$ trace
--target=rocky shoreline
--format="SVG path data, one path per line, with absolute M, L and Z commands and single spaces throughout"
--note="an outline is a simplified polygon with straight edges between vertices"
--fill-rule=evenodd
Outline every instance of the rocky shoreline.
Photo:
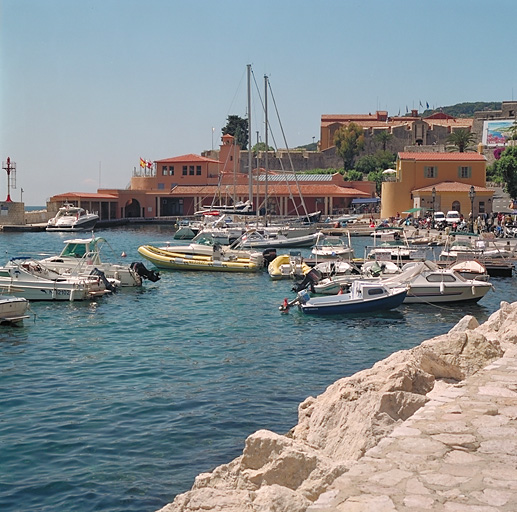
M 285 436 L 261 429 L 248 437 L 242 455 L 227 464 L 219 466 L 212 472 L 198 475 L 191 490 L 177 496 L 173 502 L 162 508 L 160 512 L 222 511 L 229 512 L 259 511 L 278 512 L 295 512 L 323 510 L 357 511 L 376 510 L 406 510 L 405 505 L 398 509 L 391 497 L 377 493 L 370 504 L 357 498 L 364 493 L 356 483 L 349 495 L 343 491 L 343 484 L 358 467 L 370 459 L 370 454 L 409 419 L 417 416 L 417 412 L 432 400 L 433 393 L 454 388 L 469 378 L 476 379 L 479 370 L 511 353 L 517 343 L 517 303 L 502 302 L 500 308 L 481 326 L 473 316 L 466 316 L 446 334 L 428 340 L 413 349 L 396 352 L 372 367 L 337 381 L 318 397 L 309 397 L 299 405 L 299 423 Z M 438 450 L 431 458 L 444 457 L 447 452 Z M 446 493 L 437 503 L 442 507 L 447 501 Z M 426 503 L 433 507 L 434 500 L 426 495 Z M 338 502 L 330 504 L 329 499 L 340 495 Z M 453 507 L 438 510 L 465 510 Z M 407 510 L 430 509 L 424 506 Z M 517 392 L 514 401 L 517 411 Z

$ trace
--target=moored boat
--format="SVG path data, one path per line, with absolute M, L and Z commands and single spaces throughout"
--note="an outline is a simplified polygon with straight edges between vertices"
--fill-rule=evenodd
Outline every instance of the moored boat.
M 17 324 L 23 321 L 23 319 L 28 318 L 27 311 L 29 306 L 29 302 L 27 299 L 20 297 L 12 297 L 0 296 L 0 324 L 8 323 L 11 324 Z
M 78 206 L 72 205 L 74 204 L 65 203 L 65 205 L 59 209 L 55 217 L 51 218 L 48 222 L 46 229 L 48 231 L 83 231 L 93 229 L 99 220 L 99 217 L 97 213 L 92 213 Z
M 410 286 L 404 303 L 442 303 L 465 302 L 478 302 L 492 287 L 491 283 L 474 279 L 466 279 L 450 268 L 439 268 L 434 262 L 428 261 L 409 263 L 402 268 L 402 273 L 382 281 L 386 284 L 395 286 L 406 285 Z
M 169 245 L 162 247 L 158 247 L 151 245 L 142 245 L 137 249 L 140 254 L 159 268 L 181 270 L 194 270 L 240 272 L 256 272 L 263 269 L 264 258 L 262 253 L 250 250 L 243 250 L 237 249 L 235 244 L 230 246 L 221 246 L 209 234 L 199 233 L 189 245 Z
M 72 301 L 93 299 L 111 293 L 114 288 L 112 283 L 107 280 L 102 272 L 96 271 L 89 275 L 70 275 L 66 276 L 46 268 L 37 261 L 26 258 L 15 258 L 10 260 L 6 266 L 0 268 L 0 292 L 31 300 L 60 301 Z
M 283 311 L 288 310 L 292 305 L 297 304 L 300 310 L 305 314 L 324 315 L 349 314 L 360 314 L 394 309 L 402 304 L 406 296 L 408 291 L 406 286 L 394 287 L 388 287 L 379 282 L 371 282 L 356 280 L 351 285 L 349 292 L 326 296 L 316 297 L 311 297 L 307 290 L 300 291 L 294 301 L 286 302 L 279 308 Z
M 299 251 L 292 251 L 288 254 L 279 255 L 268 264 L 268 272 L 271 278 L 275 280 L 279 279 L 292 278 L 294 279 L 302 277 L 309 273 L 311 269 L 304 261 Z
M 48 268 L 60 273 L 66 272 L 71 273 L 85 273 L 90 274 L 94 268 L 101 270 L 107 278 L 115 279 L 120 282 L 120 286 L 125 287 L 138 286 L 142 285 L 142 279 L 148 279 L 154 282 L 159 280 L 159 274 L 153 271 L 149 271 L 141 262 L 134 262 L 129 265 L 122 265 L 105 261 L 101 258 L 101 254 L 103 247 L 108 246 L 114 255 L 114 252 L 105 239 L 100 237 L 92 237 L 85 239 L 71 239 L 64 242 L 65 246 L 59 255 L 49 257 L 39 260 L 41 264 Z

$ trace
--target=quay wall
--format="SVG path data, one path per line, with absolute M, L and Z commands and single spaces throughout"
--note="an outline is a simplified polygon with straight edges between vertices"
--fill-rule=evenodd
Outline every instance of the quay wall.
M 229 512 L 259 511 L 278 512 L 397 510 L 485 510 L 483 505 L 495 495 L 502 506 L 491 510 L 510 511 L 517 498 L 517 487 L 506 482 L 517 476 L 515 469 L 517 458 L 517 374 L 517 303 L 501 302 L 501 308 L 480 326 L 473 316 L 466 316 L 446 334 L 428 340 L 413 349 L 397 352 L 370 368 L 336 382 L 318 397 L 310 397 L 298 406 L 299 423 L 284 436 L 263 429 L 247 437 L 242 455 L 208 473 L 198 475 L 191 490 L 180 495 L 158 512 L 224 511 Z M 443 416 L 430 418 L 425 426 L 431 433 L 424 439 L 415 437 L 424 429 L 406 426 L 413 417 L 424 418 L 440 410 Z M 408 451 L 401 462 L 399 452 L 391 456 L 387 440 L 391 436 L 403 440 Z M 502 366 L 506 353 L 513 354 L 506 373 L 495 374 L 491 383 L 491 371 Z M 500 428 L 489 442 L 478 437 L 490 434 L 486 421 Z M 470 398 L 469 393 L 480 374 L 485 380 L 477 386 L 477 394 Z M 432 396 L 439 390 L 444 398 L 440 403 Z M 460 402 L 451 404 L 446 402 L 463 394 Z M 468 423 L 460 413 L 464 410 L 471 414 Z M 469 431 L 477 426 L 478 438 Z M 484 471 L 488 476 L 484 480 L 477 476 Z M 394 468 L 394 463 L 402 463 L 404 469 Z M 388 495 L 397 491 L 398 497 Z

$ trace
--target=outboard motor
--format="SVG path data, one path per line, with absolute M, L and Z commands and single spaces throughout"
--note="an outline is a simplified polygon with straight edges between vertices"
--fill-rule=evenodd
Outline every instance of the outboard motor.
M 305 288 L 310 287 L 312 292 L 314 292 L 314 284 L 316 284 L 320 281 L 322 277 L 322 273 L 318 270 L 313 267 L 304 277 L 304 279 L 293 287 L 292 290 L 297 293 L 302 290 L 307 289 Z
M 143 263 L 139 262 L 131 262 L 130 268 L 136 272 L 139 276 L 152 282 L 156 282 L 160 279 L 159 272 L 147 269 Z
M 263 256 L 264 262 L 264 266 L 267 267 L 277 256 L 276 249 L 274 248 L 269 248 L 264 250 L 262 254 Z
M 116 288 L 106 277 L 104 272 L 95 267 L 91 272 L 90 275 L 97 276 L 98 276 L 105 286 L 106 289 L 114 293 L 115 293 L 116 289 Z

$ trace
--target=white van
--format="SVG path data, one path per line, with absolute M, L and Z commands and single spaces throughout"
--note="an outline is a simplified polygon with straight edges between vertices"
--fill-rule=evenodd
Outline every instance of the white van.
M 445 221 L 446 216 L 445 216 L 444 212 L 438 211 L 434 213 L 434 220 L 436 224 Z
M 459 224 L 460 220 L 460 213 L 456 211 L 448 211 L 447 214 L 446 219 L 445 219 L 448 225 Z

